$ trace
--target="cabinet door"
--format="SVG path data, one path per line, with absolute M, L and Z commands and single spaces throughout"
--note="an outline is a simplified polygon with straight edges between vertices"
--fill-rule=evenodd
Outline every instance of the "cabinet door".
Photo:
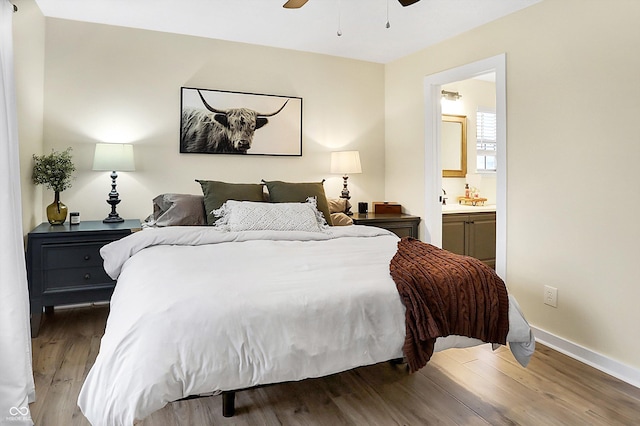
M 483 214 L 477 213 L 469 216 L 468 245 L 468 255 L 476 258 L 482 261 L 491 267 L 495 267 L 496 239 L 496 222 L 495 213 L 491 213 Z
M 447 215 L 443 215 L 442 236 L 442 248 L 454 253 L 464 255 L 466 254 L 466 223 L 469 217 L 468 215 L 454 214 L 449 214 Z

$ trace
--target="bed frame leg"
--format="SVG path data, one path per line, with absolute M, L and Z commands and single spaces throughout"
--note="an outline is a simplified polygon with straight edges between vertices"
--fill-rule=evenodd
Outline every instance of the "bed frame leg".
M 222 391 L 222 405 L 223 403 L 222 412 L 224 417 L 230 417 L 234 416 L 235 412 L 235 391 Z

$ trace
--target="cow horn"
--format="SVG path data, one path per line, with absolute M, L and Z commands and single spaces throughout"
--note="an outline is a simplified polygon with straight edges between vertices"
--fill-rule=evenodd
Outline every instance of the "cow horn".
M 227 111 L 217 109 L 211 106 L 207 103 L 199 89 L 196 89 L 205 107 L 210 111 L 214 113 L 227 114 Z
M 263 117 L 270 117 L 275 115 L 282 111 L 282 110 L 286 105 L 288 103 L 288 99 L 277 111 L 269 114 L 260 114 L 262 113 L 257 114 L 258 116 Z

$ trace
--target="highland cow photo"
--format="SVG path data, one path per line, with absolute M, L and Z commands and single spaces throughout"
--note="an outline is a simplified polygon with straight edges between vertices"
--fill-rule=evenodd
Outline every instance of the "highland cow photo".
M 181 91 L 181 114 L 180 153 L 187 153 L 302 156 L 302 98 L 270 95 L 243 93 L 183 87 Z

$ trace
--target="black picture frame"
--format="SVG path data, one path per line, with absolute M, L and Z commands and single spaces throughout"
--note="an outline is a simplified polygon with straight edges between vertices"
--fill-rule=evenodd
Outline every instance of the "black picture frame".
M 298 97 L 238 92 L 188 87 L 181 87 L 180 153 L 282 156 L 302 156 L 302 98 Z

